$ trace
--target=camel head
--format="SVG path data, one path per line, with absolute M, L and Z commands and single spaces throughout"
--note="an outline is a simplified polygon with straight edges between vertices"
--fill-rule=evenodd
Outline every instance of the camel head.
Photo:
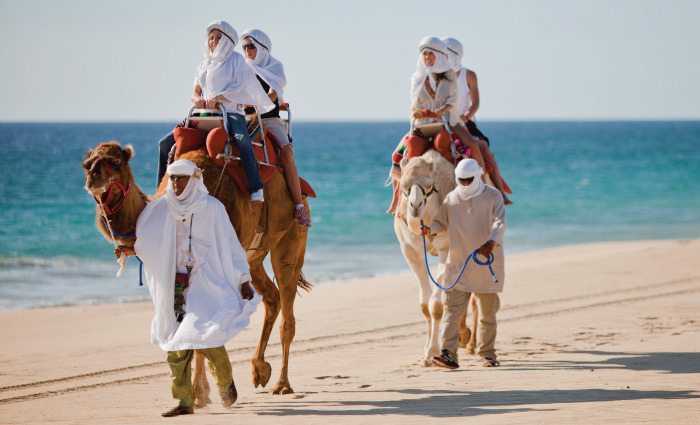
M 405 199 L 408 224 L 411 229 L 419 225 L 421 218 L 429 224 L 439 208 L 438 195 L 432 176 L 433 170 L 433 164 L 420 157 L 413 159 L 402 167 L 402 177 L 400 181 L 400 187 L 402 195 Z
M 422 156 L 414 158 L 409 161 L 401 160 L 402 177 L 399 183 L 403 199 L 406 205 L 406 218 L 409 229 L 415 233 L 419 233 L 420 220 L 423 220 L 424 224 L 429 225 L 438 213 L 443 199 L 454 187 L 454 166 L 447 161 L 436 151 L 429 151 Z
M 85 189 L 91 194 L 98 197 L 105 197 L 110 187 L 112 181 L 120 182 L 123 186 L 127 186 L 133 179 L 132 173 L 128 162 L 133 156 L 134 151 L 132 145 L 127 145 L 123 150 L 119 142 L 111 141 L 99 145 L 94 149 L 87 152 L 82 165 L 85 170 L 86 179 Z M 113 191 L 119 192 L 121 190 L 118 185 L 113 185 Z

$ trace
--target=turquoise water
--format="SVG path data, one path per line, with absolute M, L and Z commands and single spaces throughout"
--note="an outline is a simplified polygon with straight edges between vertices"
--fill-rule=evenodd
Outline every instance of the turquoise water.
M 561 245 L 601 241 L 700 237 L 700 122 L 481 122 L 480 129 L 489 136 L 503 174 L 513 191 L 515 205 L 507 208 L 506 254 Z M 155 192 L 156 142 L 174 123 L 42 124 L 0 123 L 0 145 L 3 151 L 3 175 L 0 179 L 0 310 L 21 309 L 52 305 L 87 304 L 148 299 L 148 290 L 138 287 L 138 262 L 130 259 L 124 277 L 116 278 L 117 263 L 113 260 L 112 247 L 94 228 L 94 201 L 83 188 L 85 181 L 80 163 L 86 150 L 110 139 L 133 144 L 136 153 L 131 162 L 138 183 L 147 194 Z M 384 213 L 390 202 L 391 190 L 383 185 L 388 175 L 390 153 L 409 126 L 404 122 L 370 123 L 294 123 L 294 140 L 297 164 L 303 177 L 311 183 L 319 198 L 309 200 L 314 224 L 310 231 L 304 272 L 314 285 L 408 270 L 393 233 L 392 218 Z

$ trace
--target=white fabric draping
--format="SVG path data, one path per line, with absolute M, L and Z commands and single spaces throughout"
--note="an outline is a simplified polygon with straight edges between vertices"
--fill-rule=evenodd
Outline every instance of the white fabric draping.
M 451 68 L 446 52 L 446 46 L 439 38 L 430 36 L 423 39 L 419 45 L 419 55 L 416 72 L 411 76 L 411 106 L 413 107 L 417 102 L 422 87 L 427 77 L 432 90 L 436 90 L 436 81 L 434 75 L 447 71 Z M 435 62 L 431 67 L 425 64 L 422 53 L 425 49 L 429 49 L 434 53 L 436 58 Z
M 258 76 L 260 76 L 277 94 L 279 104 L 283 102 L 283 90 L 287 83 L 283 65 L 282 63 L 271 55 L 271 42 L 269 38 L 263 31 L 256 29 L 248 29 L 240 35 L 241 44 L 246 39 L 250 39 L 255 45 L 257 49 L 256 57 L 252 60 L 246 58 L 246 61 Z
M 242 55 L 234 51 L 237 35 L 235 31 L 229 24 L 223 21 L 214 21 L 207 28 L 207 37 L 212 30 L 220 30 L 223 35 L 214 51 L 210 51 L 207 40 L 205 40 L 204 54 L 205 58 L 198 67 L 195 75 L 194 84 L 200 86 L 202 90 L 202 97 L 207 100 L 220 95 L 226 98 L 228 102 L 222 102 L 227 109 L 235 109 L 235 104 L 259 106 L 266 113 L 275 107 L 257 80 L 253 71 L 246 63 Z

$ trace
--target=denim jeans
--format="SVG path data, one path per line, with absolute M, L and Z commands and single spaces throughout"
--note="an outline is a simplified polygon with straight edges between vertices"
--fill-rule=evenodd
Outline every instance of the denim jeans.
M 230 135 L 239 150 L 243 168 L 249 183 L 249 190 L 251 193 L 263 188 L 263 184 L 260 177 L 253 148 L 245 123 L 245 118 L 242 114 L 228 113 L 227 116 Z M 171 149 L 175 143 L 173 132 L 170 132 L 159 141 L 159 155 L 158 178 L 156 186 L 158 186 L 166 172 L 168 156 Z

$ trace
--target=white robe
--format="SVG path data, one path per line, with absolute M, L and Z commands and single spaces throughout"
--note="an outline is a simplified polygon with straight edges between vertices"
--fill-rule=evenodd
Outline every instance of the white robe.
M 458 196 L 458 192 L 454 191 L 447 195 L 434 222 L 430 224 L 431 233 L 439 233 L 448 230 L 449 240 L 449 252 L 441 285 L 448 286 L 452 284 L 458 276 L 465 262 L 472 252 L 489 240 L 494 240 L 497 244 L 493 250 L 494 260 L 492 267 L 498 282 L 494 282 L 488 266 L 476 264 L 471 258 L 455 288 L 465 292 L 482 293 L 499 293 L 503 291 L 504 279 L 504 261 L 503 240 L 506 224 L 503 198 L 500 192 L 490 186 L 486 186 L 482 193 L 464 200 Z M 479 256 L 480 261 L 484 261 L 483 257 Z
M 151 341 L 166 351 L 220 347 L 248 325 L 252 314 L 261 300 L 261 296 L 257 294 L 249 301 L 242 298 L 240 292 L 241 284 L 251 279 L 245 252 L 241 246 L 224 207 L 217 199 L 207 195 L 207 206 L 192 217 L 192 258 L 194 267 L 191 274 L 189 287 L 185 292 L 184 319 L 180 324 L 175 320 L 174 305 L 174 280 L 178 259 L 178 249 L 187 256 L 188 237 L 183 240 L 178 248 L 175 220 L 171 214 L 165 197 L 160 197 L 149 203 L 138 218 L 136 232 L 137 238 L 135 246 L 136 253 L 143 262 L 146 278 L 155 308 L 151 329 Z M 189 218 L 186 223 L 189 234 Z

